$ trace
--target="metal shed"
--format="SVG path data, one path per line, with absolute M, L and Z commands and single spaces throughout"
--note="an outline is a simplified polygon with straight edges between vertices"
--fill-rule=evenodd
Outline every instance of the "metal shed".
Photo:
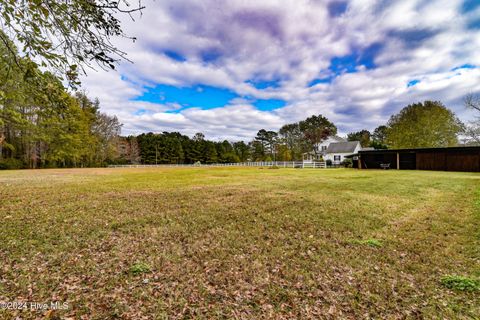
M 364 151 L 359 151 L 357 166 L 360 169 L 378 169 L 389 165 L 389 168 L 394 169 L 452 171 L 480 172 L 480 147 L 476 146 L 474 147 L 460 147 L 438 148 L 402 149 Z

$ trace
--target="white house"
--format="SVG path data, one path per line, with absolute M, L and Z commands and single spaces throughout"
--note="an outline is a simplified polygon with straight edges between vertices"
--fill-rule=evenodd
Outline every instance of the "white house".
M 347 141 L 345 142 L 341 142 L 331 143 L 327 148 L 323 157 L 324 161 L 331 160 L 333 165 L 337 165 L 344 161 L 346 156 L 358 153 L 362 149 L 359 141 Z
M 335 143 L 341 142 L 345 142 L 348 140 L 345 140 L 345 139 L 335 135 L 336 136 L 331 136 L 329 137 L 325 140 L 319 143 L 315 146 L 316 152 L 320 154 L 324 154 L 330 144 Z
M 335 136 L 331 136 L 326 139 L 315 146 L 315 150 L 311 152 L 305 153 L 303 156 L 304 162 L 308 163 L 313 161 L 322 159 L 323 161 L 331 160 L 333 165 L 337 165 L 341 163 L 345 158 L 345 156 L 350 155 L 357 153 L 362 149 L 359 141 L 347 141 L 341 137 Z

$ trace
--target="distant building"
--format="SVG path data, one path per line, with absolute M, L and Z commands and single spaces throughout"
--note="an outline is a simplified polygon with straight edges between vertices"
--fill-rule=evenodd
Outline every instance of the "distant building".
M 315 151 L 320 154 L 325 155 L 326 152 L 329 146 L 334 143 L 346 142 L 347 140 L 338 136 L 334 135 L 336 136 L 331 136 L 329 137 L 325 140 L 319 143 L 315 146 Z
M 349 155 L 355 154 L 362 150 L 361 145 L 359 141 L 348 141 L 342 142 L 331 143 L 326 150 L 323 158 L 325 161 L 330 160 L 332 161 L 332 164 L 337 165 L 344 161 L 346 156 L 351 156 Z
M 362 149 L 361 145 L 359 141 L 348 141 L 343 138 L 336 136 L 331 136 L 316 145 L 314 150 L 303 155 L 303 161 L 307 163 L 315 161 L 324 161 L 331 160 L 333 165 L 338 165 L 345 160 L 345 157 L 354 154 L 358 153 Z

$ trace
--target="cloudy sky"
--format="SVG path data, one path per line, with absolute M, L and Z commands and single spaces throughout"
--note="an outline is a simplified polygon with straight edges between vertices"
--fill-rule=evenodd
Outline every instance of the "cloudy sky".
M 480 93 L 480 0 L 355 0 L 351 1 L 305 0 L 144 0 L 145 9 L 142 16 L 133 21 L 124 18 L 124 32 L 138 38 L 134 44 L 126 39 L 115 41 L 133 63 L 122 62 L 117 72 L 91 71 L 83 79 L 83 85 L 89 96 L 100 98 L 102 111 L 117 115 L 124 126 L 123 135 L 146 132 L 179 131 L 190 136 L 201 131 L 210 139 L 250 140 L 260 128 L 277 130 L 284 124 L 301 120 L 313 114 L 322 114 L 334 122 L 342 134 L 365 128 L 371 130 L 387 121 L 390 115 L 410 103 L 429 99 L 442 101 L 466 122 L 473 115 L 462 106 L 462 97 L 468 93 Z

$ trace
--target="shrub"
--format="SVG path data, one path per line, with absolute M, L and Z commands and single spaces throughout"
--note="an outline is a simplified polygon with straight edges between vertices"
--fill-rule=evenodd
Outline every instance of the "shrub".
M 130 164 L 130 161 L 124 158 L 121 158 L 114 160 L 107 164 L 118 165 L 126 165 Z
M 240 162 L 240 159 L 235 153 L 231 152 L 226 154 L 225 154 L 223 158 L 224 162 L 229 163 L 235 163 Z
M 343 166 L 346 168 L 351 168 L 353 166 L 353 162 L 352 159 L 346 158 L 348 159 L 344 159 L 341 164 Z
M 329 167 L 331 167 L 333 163 L 331 159 L 327 159 L 326 161 L 326 165 Z
M 444 276 L 441 280 L 441 284 L 446 287 L 450 289 L 461 291 L 467 291 L 471 292 L 476 291 L 480 291 L 480 280 L 477 280 L 461 276 L 453 275 L 447 275 L 449 276 Z
M 24 168 L 24 163 L 20 160 L 13 158 L 6 158 L 8 159 L 4 159 L 0 160 L 0 170 L 11 169 L 19 169 Z

